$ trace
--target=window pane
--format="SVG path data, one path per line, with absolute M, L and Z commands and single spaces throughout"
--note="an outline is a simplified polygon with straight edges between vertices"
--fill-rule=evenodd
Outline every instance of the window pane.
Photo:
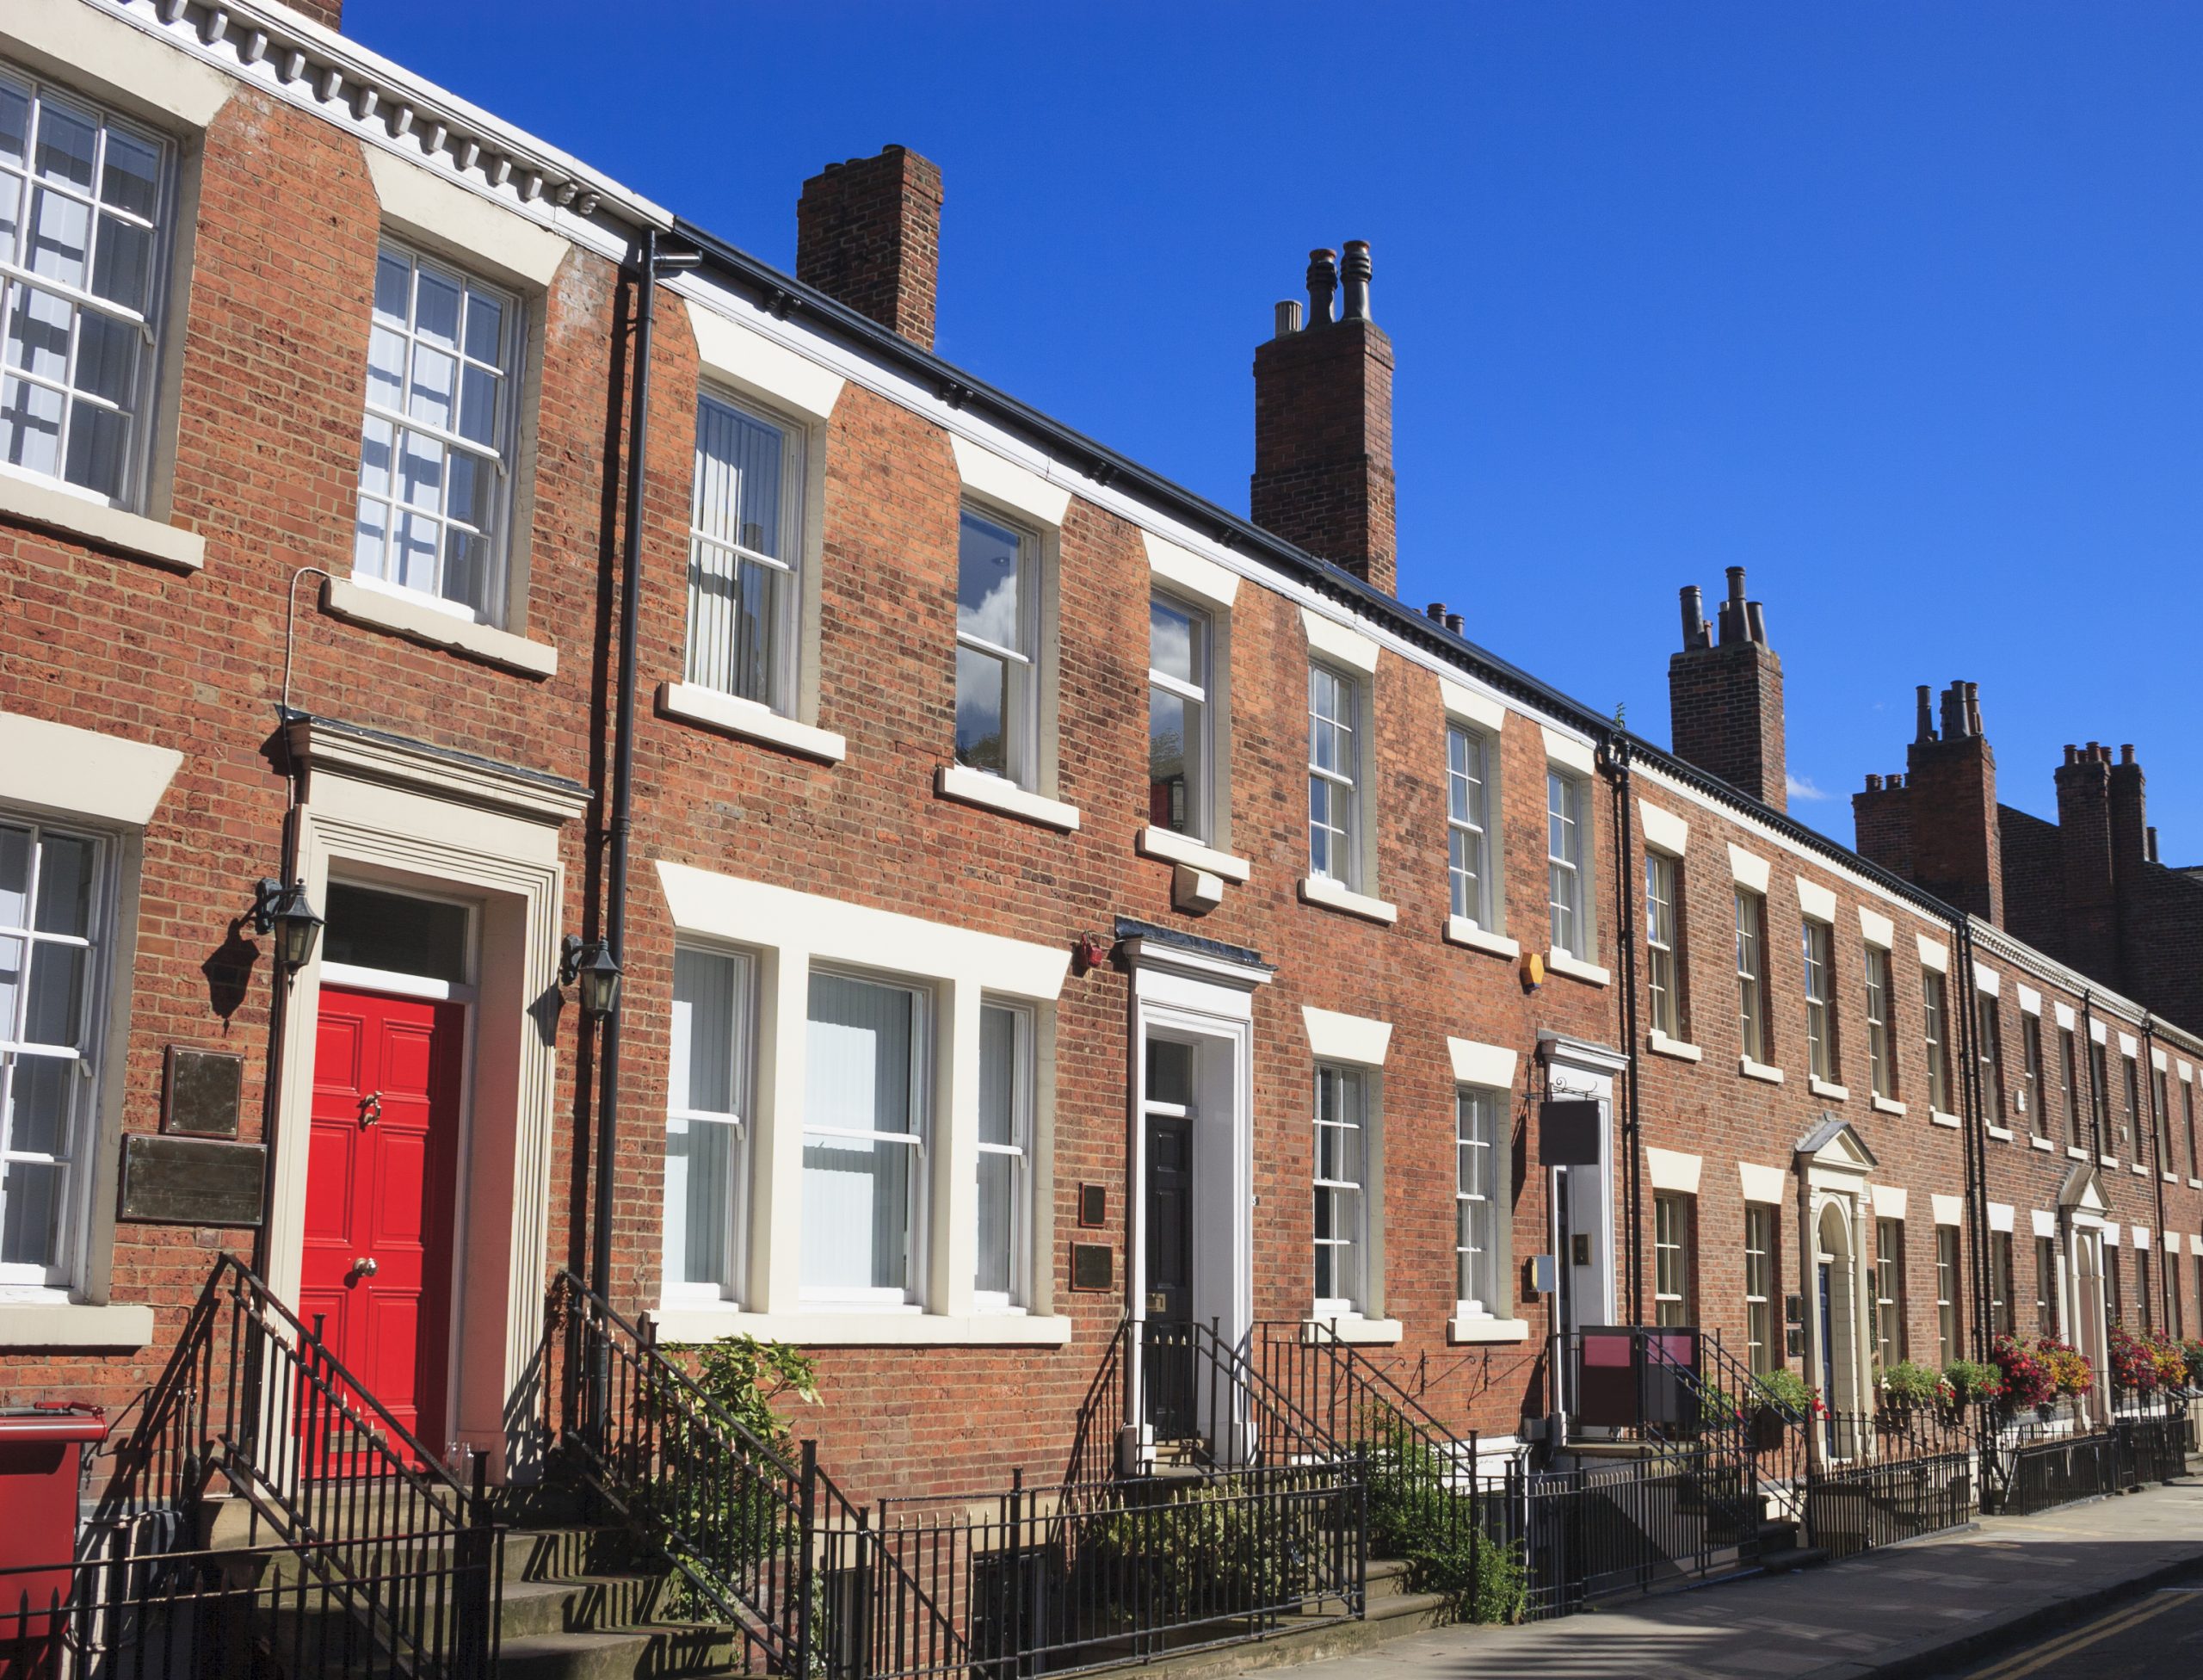
M 31 835 L 28 830 L 0 825 L 0 928 L 27 929 L 31 868 Z
M 89 207 L 79 201 L 45 188 L 34 191 L 28 265 L 33 273 L 76 289 L 86 289 L 89 250 L 92 221 Z
M 10 1152 L 21 1154 L 63 1156 L 68 1152 L 68 1103 L 71 1081 L 78 1065 L 74 1059 L 27 1053 L 17 1053 L 9 1075 L 6 1124 L 0 1133 Z
M 670 1096 L 674 1106 L 710 1114 L 737 1115 L 736 1061 L 737 960 L 728 954 L 676 948 L 670 1029 Z
M 957 631 L 998 646 L 1025 652 L 1021 594 L 1020 559 L 1021 540 L 1017 534 L 966 510 L 960 518 Z
M 1147 1044 L 1145 1100 L 1188 1109 L 1193 1103 L 1194 1047 L 1189 1044 L 1151 1037 Z
M 134 312 L 144 312 L 150 300 L 153 244 L 152 229 L 104 214 L 99 219 L 97 253 L 90 290 L 98 296 Z
M 712 1121 L 668 1118 L 664 1197 L 664 1257 L 666 1281 L 671 1284 L 725 1284 L 731 1281 L 728 1237 L 735 1183 L 733 1167 L 738 1134 L 732 1126 Z
M 1151 667 L 1156 671 L 1194 687 L 1206 687 L 1203 641 L 1206 626 L 1197 615 L 1159 597 L 1151 603 Z
M 41 99 L 35 169 L 41 177 L 65 183 L 89 194 L 93 183 L 93 164 L 97 133 L 96 124 L 54 102 L 50 96 Z
M 1009 1009 L 985 1005 L 980 1014 L 978 1140 L 981 1143 L 1007 1146 L 1021 1142 L 1015 1133 L 1020 1016 Z
M 87 947 L 40 941 L 32 946 L 23 1042 L 78 1048 L 83 1002 L 83 992 L 89 954 Z
M 1194 826 L 1194 791 L 1200 744 L 1200 707 L 1159 686 L 1150 690 L 1150 819 L 1155 825 L 1182 832 Z
M 25 940 L 0 934 L 0 1040 L 15 1039 L 24 991 L 24 966 L 28 946 Z
M 61 1165 L 16 1160 L 7 1162 L 0 1183 L 0 1264 L 22 1264 L 45 1267 L 55 1264 L 63 1172 Z
M 957 650 L 956 758 L 959 763 L 1006 777 L 1010 774 L 1005 724 L 1010 710 L 1010 670 L 1007 662 L 976 649 L 960 646 Z
M 886 1137 L 805 1137 L 801 1275 L 807 1288 L 905 1290 L 909 1286 L 910 1224 L 914 1149 Z M 814 974 L 810 982 L 805 1127 L 906 1135 L 914 1132 L 912 1076 L 916 999 L 908 990 L 831 975 Z
M 39 932 L 81 937 L 89 936 L 95 849 L 89 840 L 50 834 L 44 836 L 40 849 L 36 928 Z
M 101 201 L 148 221 L 153 218 L 158 203 L 159 153 L 156 149 L 133 137 L 109 128 L 102 172 Z
M 66 377 L 71 325 L 74 318 L 73 307 L 59 295 L 37 287 L 19 285 L 13 289 L 13 306 L 9 315 L 6 359 L 9 365 L 55 381 Z M 52 411 L 58 419 L 60 398 L 54 397 Z
M 1015 1157 L 982 1153 L 978 1162 L 978 1258 L 974 1288 L 982 1292 L 1008 1295 L 1015 1287 L 1014 1260 L 1017 1174 L 1020 1164 Z
M 58 473 L 63 400 L 57 392 L 10 377 L 0 383 L 0 457 L 9 464 L 49 476 Z
M 463 905 L 334 881 L 329 885 L 324 955 L 327 960 L 460 983 L 466 981 L 467 912 Z

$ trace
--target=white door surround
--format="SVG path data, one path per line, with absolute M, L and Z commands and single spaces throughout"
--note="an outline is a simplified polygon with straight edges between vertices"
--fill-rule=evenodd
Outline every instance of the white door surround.
M 1198 1325 L 1213 1323 L 1227 1346 L 1244 1348 L 1253 1325 L 1253 1116 L 1252 1088 L 1253 995 L 1275 972 L 1252 952 L 1129 922 L 1120 923 L 1120 950 L 1129 969 L 1126 1295 L 1135 1332 L 1126 1352 L 1126 1431 L 1120 1461 L 1133 1467 L 1153 1460 L 1153 1434 L 1142 1415 L 1143 1381 L 1138 1326 L 1145 1321 L 1146 1300 L 1146 1060 L 1150 1036 L 1190 1044 L 1195 1048 L 1196 1102 L 1193 1138 L 1194 1193 L 1202 1213 L 1194 1231 L 1193 1318 Z M 1226 1463 L 1243 1457 L 1245 1418 L 1205 1418 L 1213 1450 Z
M 2064 1319 L 2068 1341 L 2089 1360 L 2097 1378 L 2084 1402 L 2091 1422 L 2101 1424 L 2109 1420 L 2108 1316 L 2105 1294 L 2104 1260 L 2108 1208 L 2096 1165 L 2084 1162 L 2074 1164 L 2060 1188 L 2058 1216 L 2065 1257 L 2060 1280 L 2069 1304 Z
M 1555 1331 L 1566 1332 L 1619 1321 L 1615 1262 L 1617 1234 L 1614 1201 L 1614 1080 L 1628 1065 L 1626 1055 L 1601 1044 L 1541 1029 L 1537 1047 L 1546 1099 L 1595 1102 L 1600 1109 L 1599 1161 L 1595 1166 L 1545 1166 L 1549 1248 L 1555 1258 L 1562 1290 L 1551 1321 Z M 1575 1410 L 1571 1359 L 1564 1347 L 1551 1363 L 1549 1408 L 1556 1416 Z
M 1812 1450 L 1817 1455 L 1849 1460 L 1865 1456 L 1872 1451 L 1871 1432 L 1855 1437 L 1839 1420 L 1865 1417 L 1874 1410 L 1868 1351 L 1873 1343 L 1863 1234 L 1873 1214 L 1869 1176 L 1879 1163 L 1851 1123 L 1830 1114 L 1796 1146 L 1799 1226 L 1800 1285 L 1807 1300 L 1807 1379 L 1835 1415 L 1828 1428 L 1813 1430 Z M 1828 1268 L 1828 1299 L 1823 1310 L 1821 1268 Z
M 581 785 L 345 725 L 293 714 L 286 732 L 293 762 L 305 769 L 305 794 L 294 813 L 294 872 L 317 905 L 326 905 L 330 876 L 464 899 L 475 906 L 477 977 L 466 1127 L 459 1174 L 465 1202 L 455 1245 L 451 1436 L 488 1455 L 493 1477 L 525 1472 L 540 1398 L 524 1392 L 538 1364 L 546 1275 L 564 886 L 559 828 L 586 809 L 590 795 Z M 297 1298 L 305 1216 L 310 1111 L 321 975 L 319 949 L 294 975 L 284 1019 L 266 1250 L 268 1283 L 279 1300 Z

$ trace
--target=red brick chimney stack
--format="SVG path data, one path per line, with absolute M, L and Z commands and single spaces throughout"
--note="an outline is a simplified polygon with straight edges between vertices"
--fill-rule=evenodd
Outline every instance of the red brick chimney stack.
M 890 145 L 877 156 L 831 164 L 804 184 L 798 207 L 797 277 L 928 350 L 934 347 L 943 184 L 939 166 L 900 145 Z
M 1684 646 L 1669 659 L 1671 742 L 1677 755 L 1779 809 L 1786 809 L 1786 777 L 1781 664 L 1768 643 L 1762 603 L 1745 600 L 1743 567 L 1727 568 L 1728 593 L 1717 612 L 1719 638 L 1704 620 L 1701 598 L 1695 584 L 1682 590 Z
M 2114 877 L 2114 772 L 2108 749 L 2091 741 L 2083 748 L 2066 745 L 2065 762 L 2055 769 L 2067 946 L 2061 956 L 2085 972 L 2116 981 L 2119 974 L 2118 899 Z
M 1253 522 L 1313 553 L 1338 564 L 1388 596 L 1397 593 L 1397 534 L 1392 428 L 1393 355 L 1390 340 L 1369 317 L 1370 256 L 1367 242 L 1350 241 L 1342 262 L 1328 248 L 1311 252 L 1307 278 L 1310 308 L 1305 326 L 1297 302 L 1277 306 L 1275 335 L 1256 351 L 1256 461 L 1250 491 Z
M 342 0 L 283 0 L 290 9 L 333 31 L 341 29 Z

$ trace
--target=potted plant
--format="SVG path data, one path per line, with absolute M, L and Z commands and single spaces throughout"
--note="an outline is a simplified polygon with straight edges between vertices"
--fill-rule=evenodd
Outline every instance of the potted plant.
M 1918 1408 L 1948 1405 L 1954 1393 L 1948 1380 L 1935 1370 L 1907 1359 L 1895 1363 L 1882 1374 L 1880 1385 L 1884 1406 L 1900 1414 Z
M 2032 1407 L 2047 1422 L 2058 1391 L 2042 1344 L 2036 1337 L 1998 1336 L 1991 1344 L 1990 1360 L 2002 1378 L 2002 1397 L 2007 1405 L 2014 1411 Z
M 1950 1362 L 1942 1374 L 1951 1386 L 1954 1404 L 1963 1405 L 2001 1400 L 2004 1393 L 2002 1374 L 1994 1365 L 1961 1359 Z
M 2114 1390 L 2120 1393 L 2144 1394 L 2154 1393 L 2160 1385 L 2161 1374 L 2151 1347 L 2121 1325 L 2114 1325 L 2108 1333 L 2108 1352 Z

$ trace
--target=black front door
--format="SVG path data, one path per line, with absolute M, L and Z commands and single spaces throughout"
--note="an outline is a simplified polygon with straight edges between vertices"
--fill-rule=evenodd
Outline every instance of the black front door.
M 1185 1440 L 1195 1436 L 1193 1329 L 1193 1127 L 1189 1119 L 1150 1116 L 1147 1121 L 1145 1208 L 1146 1248 L 1145 1359 L 1148 1419 L 1158 1440 Z

